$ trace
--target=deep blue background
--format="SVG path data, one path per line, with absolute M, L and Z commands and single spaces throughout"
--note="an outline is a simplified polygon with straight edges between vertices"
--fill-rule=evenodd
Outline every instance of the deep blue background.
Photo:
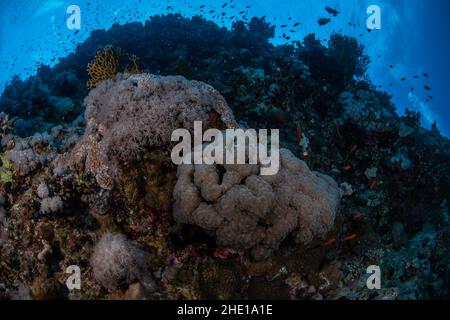
M 227 12 L 228 16 L 235 15 L 249 5 L 248 16 L 267 16 L 268 21 L 278 24 L 292 24 L 297 21 L 301 23 L 292 39 L 297 40 L 312 32 L 316 32 L 320 39 L 328 38 L 331 33 L 342 29 L 342 33 L 357 37 L 366 47 L 367 53 L 372 57 L 372 65 L 369 74 L 374 83 L 383 85 L 382 89 L 392 93 L 399 112 L 403 113 L 405 107 L 420 111 L 423 115 L 423 125 L 428 128 L 435 119 L 441 131 L 450 137 L 450 112 L 448 106 L 450 99 L 450 89 L 448 85 L 450 46 L 449 30 L 450 0 L 286 0 L 234 0 L 234 10 L 228 5 L 222 10 L 221 5 L 229 0 L 158 1 L 154 0 L 72 0 L 0 0 L 0 92 L 6 82 L 15 74 L 20 74 L 24 79 L 35 72 L 37 66 L 41 63 L 52 65 L 56 63 L 58 58 L 66 55 L 74 50 L 77 43 L 84 41 L 91 31 L 98 28 L 109 28 L 113 22 L 124 23 L 131 21 L 143 21 L 151 15 L 157 13 L 181 12 L 188 16 L 199 13 L 199 6 L 205 4 L 208 10 L 214 9 Z M 382 10 L 382 29 L 368 33 L 365 25 L 366 17 L 366 7 L 371 4 L 378 4 Z M 66 8 L 72 4 L 80 5 L 82 12 L 82 29 L 77 33 L 66 28 Z M 325 27 L 318 27 L 317 18 L 329 16 L 323 8 L 330 6 L 342 12 Z M 422 87 L 426 84 L 432 87 L 432 91 L 428 92 Z M 277 36 L 273 43 L 281 43 L 284 41 Z M 428 73 L 430 77 L 424 78 L 422 73 Z M 414 74 L 420 75 L 419 79 L 412 78 Z M 349 21 L 357 26 L 348 26 Z M 429 95 L 434 99 L 427 102 Z M 167 9 L 170 5 L 174 9 Z M 293 17 L 290 22 L 288 16 Z

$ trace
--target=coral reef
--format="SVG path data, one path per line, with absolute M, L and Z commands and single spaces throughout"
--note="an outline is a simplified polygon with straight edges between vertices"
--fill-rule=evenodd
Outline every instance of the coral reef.
M 180 165 L 177 174 L 178 180 L 174 190 L 175 202 L 173 212 L 176 221 L 196 225 L 214 234 L 217 239 L 218 245 L 238 249 L 251 250 L 254 257 L 258 260 L 268 258 L 290 233 L 297 244 L 308 244 L 316 237 L 324 237 L 333 226 L 340 199 L 340 194 L 337 184 L 332 178 L 309 170 L 306 164 L 286 149 L 280 149 L 281 167 L 279 173 L 273 176 L 258 176 L 259 165 L 224 165 L 220 176 L 218 167 L 210 165 Z
M 373 85 L 365 74 L 369 61 L 357 40 L 334 33 L 326 46 L 313 35 L 293 44 L 276 46 L 270 42 L 275 28 L 262 18 L 234 22 L 230 30 L 197 16 L 189 18 L 171 14 L 151 17 L 144 23 L 115 24 L 108 30 L 95 31 L 67 57 L 61 59 L 54 67 L 41 66 L 36 75 L 24 80 L 12 78 L 0 98 L 0 299 L 115 299 L 119 298 L 196 299 L 259 299 L 270 298 L 309 299 L 449 299 L 450 142 L 437 131 L 420 127 L 420 113 L 407 110 L 404 115 L 398 115 L 389 95 Z M 237 167 L 180 167 L 179 179 L 169 156 L 171 129 L 192 126 L 192 120 L 202 120 L 210 127 L 280 128 L 280 145 L 292 152 L 283 154 L 305 172 L 285 167 L 277 177 L 287 185 L 252 174 L 252 169 L 238 181 Z M 127 57 L 119 71 L 136 72 L 135 62 L 146 74 L 114 74 L 89 92 L 84 84 L 90 80 L 85 68 L 100 49 L 108 45 L 140 56 L 140 63 Z M 95 244 L 107 233 L 121 250 L 108 256 L 119 260 L 125 247 L 137 256 L 126 255 L 128 262 L 138 258 L 138 264 L 104 266 L 97 281 L 91 264 Z M 270 220 L 269 213 L 293 199 L 303 198 L 293 216 L 301 218 L 285 228 L 283 217 L 290 209 Z M 366 267 L 379 264 L 383 270 L 383 288 L 375 292 L 366 289 Z M 82 290 L 65 290 L 65 267 L 78 264 L 82 272 Z M 233 220 L 241 225 L 227 224 L 217 211 L 223 199 L 237 206 Z M 343 189 L 339 210 L 335 217 L 336 184 L 314 172 L 325 172 Z M 267 259 L 257 262 L 247 253 L 251 250 Z M 240 227 L 252 226 L 260 235 L 243 232 Z M 51 199 L 59 199 L 46 210 L 40 208 Z M 145 275 L 151 274 L 155 287 L 147 285 Z M 279 222 L 282 226 L 272 234 L 267 231 Z M 305 217 L 312 207 L 322 210 Z M 245 196 L 259 201 L 236 201 Z M 282 193 L 283 187 L 299 191 Z M 320 191 L 327 185 L 328 193 Z
M 171 143 L 171 133 L 178 128 L 193 129 L 194 121 L 201 121 L 209 126 L 210 114 L 218 114 L 223 127 L 231 127 L 236 125 L 233 114 L 220 94 L 208 85 L 195 81 L 189 81 L 182 77 L 163 77 L 145 74 L 139 75 L 117 75 L 117 81 L 108 80 L 102 83 L 94 90 L 92 90 L 85 101 L 86 107 L 86 132 L 74 148 L 68 161 L 71 166 L 84 166 L 84 170 L 94 174 L 100 186 L 105 189 L 112 189 L 114 185 L 114 180 L 121 174 L 120 163 L 132 162 L 140 159 L 145 152 L 151 148 L 167 148 Z

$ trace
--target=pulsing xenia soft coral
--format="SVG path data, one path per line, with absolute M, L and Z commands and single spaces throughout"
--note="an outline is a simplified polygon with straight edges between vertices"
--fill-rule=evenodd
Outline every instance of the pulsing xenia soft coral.
M 177 76 L 169 76 L 165 77 L 146 74 L 133 75 L 117 74 L 117 81 L 105 80 L 91 91 L 85 100 L 86 110 L 86 129 L 84 135 L 70 153 L 68 160 L 69 165 L 76 168 L 81 167 L 88 173 L 93 173 L 99 185 L 104 189 L 110 190 L 114 188 L 115 180 L 121 173 L 121 163 L 137 161 L 142 157 L 144 153 L 152 148 L 165 148 L 171 145 L 171 134 L 175 129 L 182 128 L 193 130 L 194 121 L 201 121 L 206 125 L 206 129 L 213 127 L 220 127 L 231 128 L 237 125 L 231 110 L 222 96 L 212 87 L 204 83 L 196 81 L 189 81 L 183 77 Z M 215 122 L 211 124 L 211 115 L 217 116 Z
M 64 204 L 62 199 L 58 196 L 53 196 L 55 197 L 49 197 L 42 199 L 41 205 L 40 212 L 44 214 L 56 213 L 61 211 L 63 208 Z
M 92 268 L 94 277 L 101 285 L 110 290 L 116 289 L 122 284 L 129 284 L 135 281 L 139 281 L 148 288 L 153 287 L 153 282 L 147 270 L 148 266 L 144 251 L 136 244 L 126 239 L 125 235 L 117 233 L 106 232 L 100 239 L 95 246 L 90 260 L 90 264 Z

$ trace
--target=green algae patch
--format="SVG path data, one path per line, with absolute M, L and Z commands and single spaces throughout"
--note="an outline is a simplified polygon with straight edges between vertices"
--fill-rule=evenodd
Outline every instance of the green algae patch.
M 11 161 L 7 158 L 6 154 L 2 154 L 0 157 L 1 166 L 0 169 L 0 184 L 5 185 L 3 184 L 9 183 L 13 184 L 14 182 L 14 176 L 13 167 Z

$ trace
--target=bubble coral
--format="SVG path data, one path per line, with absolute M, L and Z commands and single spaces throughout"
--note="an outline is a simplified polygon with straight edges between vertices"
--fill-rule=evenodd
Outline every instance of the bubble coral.
M 176 222 L 199 226 L 215 236 L 219 246 L 250 250 L 255 259 L 260 260 L 270 257 L 284 239 L 291 234 L 296 243 L 306 245 L 315 239 L 323 237 L 332 229 L 340 201 L 340 192 L 336 182 L 331 177 L 309 170 L 306 163 L 296 158 L 288 149 L 280 149 L 281 166 L 279 173 L 272 176 L 259 176 L 259 165 L 224 165 L 222 169 L 215 165 L 179 165 L 177 175 L 178 179 L 174 191 L 175 202 L 173 212 Z

